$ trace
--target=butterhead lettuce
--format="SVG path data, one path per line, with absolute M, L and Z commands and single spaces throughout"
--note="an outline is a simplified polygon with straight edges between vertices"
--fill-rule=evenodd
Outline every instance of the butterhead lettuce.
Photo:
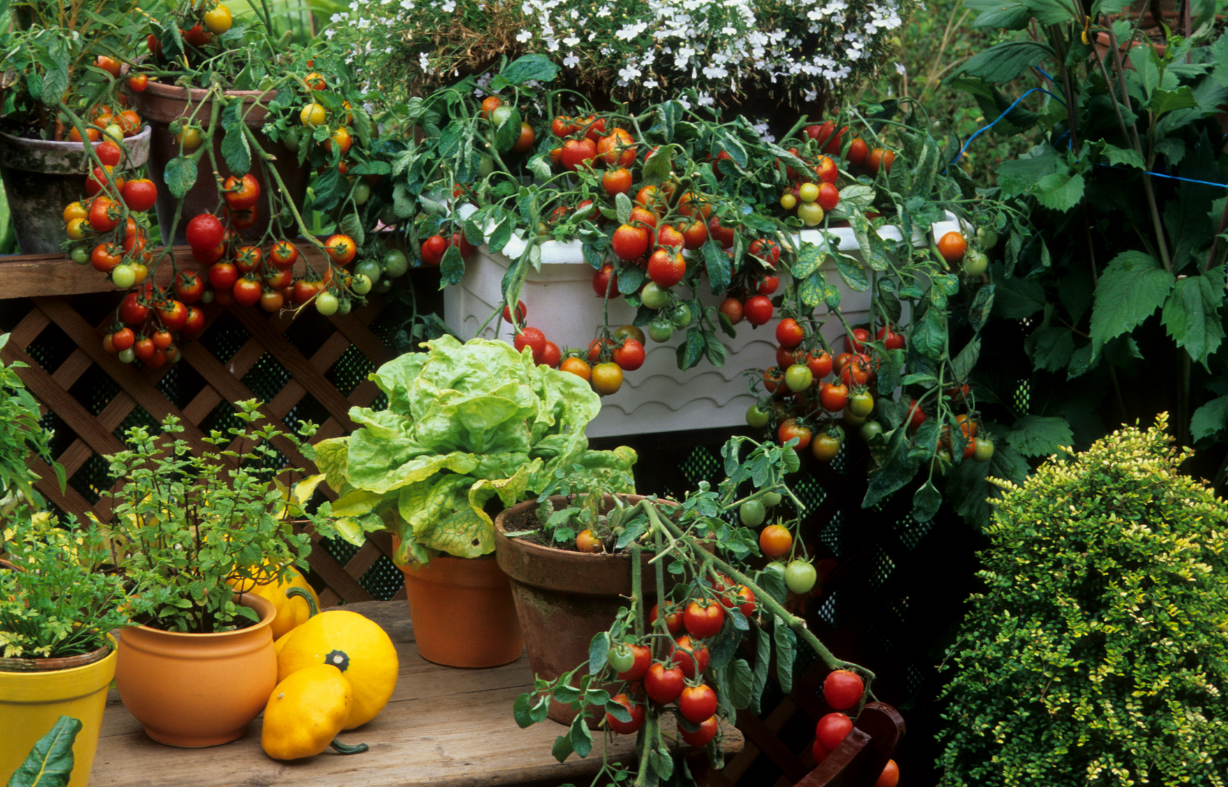
M 628 471 L 637 458 L 633 450 L 589 451 L 584 429 L 600 410 L 599 398 L 582 378 L 533 363 L 530 350 L 519 354 L 507 343 L 477 339 L 462 344 L 450 335 L 427 343 L 428 352 L 403 355 L 379 368 L 371 377 L 388 398 L 388 409 L 351 408 L 350 417 L 361 427 L 348 437 L 323 441 L 316 446 L 319 467 L 340 498 L 331 505 L 333 515 L 368 527 L 375 523 L 401 537 L 395 560 L 398 565 L 427 562 L 435 551 L 462 557 L 478 557 L 494 550 L 493 521 L 484 509 L 494 496 L 506 507 L 540 494 L 556 469 L 583 465 L 589 472 Z

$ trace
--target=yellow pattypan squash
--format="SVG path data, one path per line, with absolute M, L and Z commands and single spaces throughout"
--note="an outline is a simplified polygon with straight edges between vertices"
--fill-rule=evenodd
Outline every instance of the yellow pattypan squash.
M 350 747 L 334 740 L 349 714 L 352 704 L 352 687 L 335 666 L 321 664 L 299 670 L 278 684 L 270 696 L 264 712 L 261 744 L 266 754 L 277 760 L 290 760 L 318 755 L 332 743 L 342 754 L 355 753 L 367 750 L 365 745 Z
M 311 607 L 306 600 L 300 596 L 287 596 L 286 591 L 296 586 L 309 594 L 317 609 L 319 605 L 318 596 L 302 574 L 293 567 L 288 567 L 289 575 L 285 581 L 280 583 L 274 581 L 263 584 L 252 584 L 251 580 L 231 583 L 235 589 L 264 598 L 273 604 L 277 613 L 271 627 L 274 640 L 279 639 L 311 617 Z
M 331 665 L 339 669 L 352 688 L 352 705 L 342 729 L 353 729 L 373 719 L 389 701 L 396 684 L 399 668 L 398 658 L 392 641 L 380 626 L 362 615 L 341 609 L 333 609 L 316 614 L 276 644 L 278 651 L 278 681 L 283 681 L 300 670 L 322 664 Z

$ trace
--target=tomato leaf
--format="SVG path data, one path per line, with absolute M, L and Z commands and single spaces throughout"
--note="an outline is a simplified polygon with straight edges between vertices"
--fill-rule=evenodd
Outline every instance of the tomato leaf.
M 805 279 L 819 270 L 826 256 L 826 249 L 815 244 L 807 242 L 801 242 L 797 257 L 797 261 L 793 266 L 791 272 L 794 279 L 800 281 Z
M 673 774 L 674 768 L 674 763 L 669 750 L 663 738 L 658 735 L 657 746 L 651 750 L 649 759 L 651 768 L 661 780 L 668 781 Z
M 854 258 L 842 253 L 835 253 L 835 258 L 838 272 L 845 283 L 852 291 L 863 292 L 868 290 L 870 285 L 860 262 Z
M 730 681 L 729 692 L 733 707 L 737 709 L 744 709 L 750 706 L 753 683 L 752 672 L 748 663 L 743 659 L 739 658 L 732 662 L 729 672 Z
M 608 653 L 611 648 L 609 634 L 605 631 L 601 631 L 596 634 L 591 641 L 589 651 L 589 672 L 592 676 L 598 673 L 606 666 L 608 659 Z
M 692 368 L 698 364 L 699 360 L 703 357 L 707 344 L 702 332 L 698 326 L 692 325 L 686 332 L 686 341 L 678 346 L 676 352 L 678 368 L 685 370 Z
M 886 449 L 882 455 L 880 468 L 869 476 L 867 492 L 862 502 L 862 508 L 872 508 L 908 483 L 914 476 L 919 465 L 918 460 L 909 456 L 911 446 L 905 429 L 896 429 L 892 433 Z
M 721 367 L 725 364 L 727 356 L 727 350 L 712 330 L 704 330 L 702 335 L 705 343 L 705 355 L 710 363 L 714 366 Z
M 53 726 L 37 742 L 7 783 L 11 787 L 64 787 L 68 784 L 74 765 L 73 744 L 83 725 L 81 721 L 68 716 L 60 716 Z
M 643 167 L 642 181 L 644 185 L 653 185 L 658 184 L 668 179 L 671 173 L 671 162 L 673 151 L 670 146 L 666 145 L 657 148 L 647 159 Z
M 763 628 L 757 628 L 757 649 L 755 663 L 752 671 L 749 709 L 757 716 L 760 712 L 760 700 L 767 681 L 769 664 L 771 656 L 771 634 Z
M 351 237 L 357 247 L 361 248 L 365 241 L 365 233 L 361 218 L 354 210 L 346 213 L 341 217 L 339 224 L 341 232 Z
M 647 522 L 644 518 L 637 518 L 626 526 L 624 530 L 620 535 L 616 542 L 615 548 L 619 550 L 623 549 L 646 532 Z
M 1110 339 L 1133 330 L 1163 305 L 1174 287 L 1175 281 L 1172 273 L 1161 268 L 1156 259 L 1146 252 L 1132 250 L 1121 253 L 1111 260 L 1099 278 L 1096 290 L 1090 328 L 1092 354 L 1093 358 Z
M 170 160 L 165 167 L 163 178 L 171 193 L 177 199 L 182 199 L 195 184 L 197 176 L 197 164 L 186 157 L 177 157 Z
M 457 284 L 462 280 L 465 270 L 465 264 L 458 245 L 449 245 L 441 261 L 440 268 L 442 280 L 448 284 Z
M 827 281 L 820 271 L 814 271 L 805 278 L 798 287 L 798 295 L 803 305 L 812 308 L 823 302 Z
M 634 293 L 639 289 L 645 278 L 645 270 L 635 265 L 624 265 L 617 273 L 617 291 L 623 295 L 629 295 Z
M 580 690 L 561 680 L 553 691 L 553 699 L 557 702 L 565 704 L 570 704 L 576 701 L 580 696 Z
M 788 591 L 783 575 L 775 571 L 766 570 L 761 572 L 758 577 L 758 584 L 765 590 L 779 603 L 783 605 L 786 602 Z
M 970 375 L 978 360 L 981 347 L 981 341 L 979 336 L 974 336 L 952 361 L 952 374 L 956 380 L 965 380 Z
M 715 241 L 710 238 L 703 246 L 704 262 L 709 279 L 712 294 L 722 294 L 729 288 L 731 279 L 731 264 L 729 258 Z
M 983 328 L 991 313 L 995 294 L 995 288 L 992 284 L 981 287 L 977 292 L 969 309 L 968 317 L 969 323 L 973 330 L 978 332 Z
M 912 330 L 913 347 L 921 354 L 933 360 L 941 359 L 946 349 L 947 336 L 946 313 L 940 309 L 930 307 Z
M 793 666 L 796 654 L 796 635 L 788 626 L 783 619 L 777 616 L 773 630 L 773 637 L 776 648 L 776 675 L 782 691 L 786 694 L 792 691 L 793 671 Z
M 915 492 L 912 503 L 913 507 L 911 512 L 914 519 L 919 522 L 929 521 L 936 514 L 942 503 L 942 496 L 930 479 Z
M 605 711 L 614 718 L 619 721 L 624 723 L 628 723 L 632 721 L 632 716 L 628 709 L 622 704 L 611 699 L 604 704 Z
M 874 270 L 881 272 L 888 270 L 890 266 L 886 245 L 864 215 L 859 212 L 855 212 L 851 215 L 849 220 L 861 251 L 864 263 Z M 867 287 L 854 287 L 850 284 L 854 289 L 863 290 Z
M 233 175 L 241 176 L 249 172 L 251 167 L 251 152 L 244 130 L 244 121 L 242 117 L 243 101 L 235 100 L 221 112 L 221 124 L 224 132 L 221 141 L 221 151 L 227 166 Z

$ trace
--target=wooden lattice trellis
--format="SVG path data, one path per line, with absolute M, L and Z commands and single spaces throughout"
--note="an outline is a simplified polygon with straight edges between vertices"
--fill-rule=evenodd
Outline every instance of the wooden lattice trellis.
M 291 312 L 269 315 L 250 307 L 205 305 L 206 326 L 197 339 L 204 338 L 221 315 L 228 311 L 247 332 L 249 339 L 223 364 L 198 339 L 182 345 L 182 363 L 190 365 L 206 385 L 179 408 L 158 387 L 159 380 L 173 368 L 169 365 L 155 370 L 122 363 L 100 344 L 113 319 L 109 313 L 97 326 L 86 320 L 73 304 L 73 295 L 113 291 L 104 277 L 89 268 L 81 268 L 57 255 L 24 255 L 0 261 L 5 286 L 0 291 L 0 309 L 16 298 L 29 298 L 33 306 L 12 329 L 10 340 L 0 353 L 5 362 L 21 361 L 28 365 L 17 372 L 46 411 L 51 410 L 75 433 L 76 439 L 55 458 L 70 479 L 94 456 L 111 454 L 125 447 L 114 433 L 138 407 L 158 422 L 171 414 L 182 421 L 184 439 L 197 451 L 205 447 L 200 425 L 222 403 L 258 398 L 242 380 L 267 354 L 287 373 L 289 381 L 260 408 L 263 415 L 280 424 L 308 394 L 328 413 L 311 442 L 344 435 L 355 426 L 347 416 L 350 406 L 369 406 L 380 393 L 375 383 L 364 379 L 346 396 L 325 375 L 352 345 L 376 366 L 391 358 L 391 352 L 368 327 L 384 307 L 378 298 L 346 315 L 328 318 L 334 330 L 308 357 L 283 335 L 296 320 Z M 322 547 L 311 551 L 310 566 L 328 586 L 320 594 L 323 605 L 375 599 L 358 581 L 381 555 L 392 556 L 391 538 L 378 532 L 343 565 Z M 113 515 L 106 495 L 93 505 L 70 484 L 62 492 L 50 467 L 38 460 L 32 467 L 41 477 L 37 489 L 62 510 L 83 517 L 91 513 L 106 523 Z M 120 391 L 95 415 L 69 391 L 95 365 L 117 384 Z M 66 334 L 77 347 L 55 369 L 44 369 L 27 351 L 51 325 Z M 312 474 L 317 468 L 283 438 L 274 445 L 292 464 Z M 324 269 L 323 255 L 307 244 L 299 244 L 306 252 L 297 265 Z M 197 271 L 200 267 L 184 248 L 175 253 L 182 270 Z M 172 272 L 163 264 L 159 284 L 167 286 Z

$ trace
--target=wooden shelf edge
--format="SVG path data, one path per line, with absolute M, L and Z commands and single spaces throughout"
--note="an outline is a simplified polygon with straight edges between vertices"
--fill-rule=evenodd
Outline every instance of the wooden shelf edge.
M 119 293 L 106 276 L 89 265 L 78 265 L 62 254 L 0 256 L 0 300 L 108 292 Z M 301 255 L 295 266 L 295 274 L 302 274 L 308 266 L 322 272 L 326 266 L 324 254 L 310 243 L 299 240 L 296 244 Z M 202 272 L 208 267 L 195 260 L 188 246 L 174 247 L 174 260 L 181 270 L 189 272 Z M 157 283 L 163 287 L 171 286 L 173 272 L 170 265 L 163 263 L 157 271 Z

